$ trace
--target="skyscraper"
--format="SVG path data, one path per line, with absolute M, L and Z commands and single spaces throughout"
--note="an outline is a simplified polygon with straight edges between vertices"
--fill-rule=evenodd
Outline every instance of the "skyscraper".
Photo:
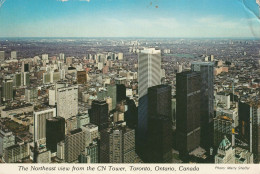
M 90 123 L 97 125 L 99 130 L 100 131 L 108 127 L 108 104 L 103 100 L 94 100 L 92 103 L 92 104 L 89 115 L 90 115 Z
M 65 137 L 65 162 L 71 163 L 72 162 L 77 162 L 78 159 L 81 152 L 85 150 L 85 133 L 81 130 L 83 129 L 80 128 L 73 130 L 68 133 Z
M 5 51 L 0 51 L 0 60 L 2 63 L 5 59 Z
M 116 99 L 117 103 L 121 101 L 126 99 L 126 88 L 124 84 L 117 84 L 116 87 L 116 94 L 117 92 L 116 96 L 117 98 Z
M 167 116 L 159 115 L 155 115 L 150 118 L 149 117 L 148 126 L 148 145 L 147 149 L 149 150 L 148 157 L 148 162 L 153 163 L 171 163 L 172 161 L 172 137 L 173 139 L 172 130 L 172 123 L 169 117 Z
M 146 144 L 147 136 L 147 126 L 148 118 L 147 114 L 148 106 L 148 95 L 147 97 L 148 88 L 154 86 L 161 84 L 161 73 L 157 73 L 161 71 L 161 54 L 160 50 L 155 50 L 155 48 L 148 48 L 150 49 L 145 49 L 141 51 L 138 56 L 138 93 L 139 97 L 138 116 L 137 142 L 137 149 L 139 154 L 142 153 L 145 148 Z
M 159 72 L 161 71 L 161 51 L 159 50 L 155 50 L 155 48 L 148 48 L 150 49 L 145 49 L 141 51 L 138 56 L 138 92 L 139 98 L 141 98 L 145 95 L 146 95 L 148 91 L 146 90 L 150 87 L 161 84 L 161 77 Z
M 2 93 L 3 101 L 13 100 L 13 80 L 9 79 L 5 79 L 4 81 L 3 79 L 2 86 Z
M 254 163 L 259 163 L 260 161 L 260 105 L 259 101 L 241 101 L 239 104 L 239 129 L 241 140 L 247 144 L 247 148 L 249 151 L 253 153 L 254 159 Z
M 201 78 L 201 90 L 200 95 L 201 93 L 200 100 L 201 98 L 200 105 L 201 110 L 200 108 L 201 118 L 200 116 L 201 124 L 201 146 L 207 149 L 208 150 L 213 144 L 213 138 L 212 140 L 213 134 L 213 127 L 214 107 L 214 63 L 212 62 L 192 62 L 191 69 L 196 72 L 200 72 Z
M 65 119 L 61 117 L 54 117 L 47 119 L 46 120 L 46 147 L 53 152 L 57 152 L 57 144 L 61 141 L 65 139 Z
M 148 117 L 152 117 L 152 116 L 156 117 L 158 115 L 162 115 L 166 116 L 170 121 L 172 117 L 171 104 L 172 106 L 171 97 L 171 86 L 167 85 L 158 85 L 156 86 L 155 86 L 148 88 Z
M 125 127 L 120 127 L 110 128 L 106 129 L 101 132 L 100 158 L 100 162 L 103 163 L 133 163 L 135 159 L 135 131 L 124 126 Z
M 34 112 L 34 142 L 41 140 L 46 138 L 46 119 L 53 118 L 51 117 L 56 117 L 56 109 L 54 108 L 50 109 L 45 109 L 37 111 Z
M 76 116 L 78 113 L 78 86 L 69 86 L 71 87 L 66 87 L 57 89 L 57 115 L 66 119 L 71 118 L 69 117 Z
M 178 148 L 181 156 L 186 156 L 188 152 L 192 151 L 194 149 L 199 146 L 200 142 L 200 100 L 201 80 L 200 73 L 188 71 L 188 72 L 177 73 L 176 84 L 176 116 L 177 114 L 176 121 L 176 130 L 177 134 Z

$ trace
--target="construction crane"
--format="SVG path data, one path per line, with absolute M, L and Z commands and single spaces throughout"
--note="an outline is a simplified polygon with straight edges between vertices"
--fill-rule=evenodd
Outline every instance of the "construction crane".
M 4 3 L 6 0 L 0 0 L 0 9 Z

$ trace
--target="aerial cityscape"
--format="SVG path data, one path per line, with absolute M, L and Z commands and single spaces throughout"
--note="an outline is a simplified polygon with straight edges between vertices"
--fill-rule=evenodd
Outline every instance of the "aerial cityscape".
M 248 5 L 256 13 L 250 13 L 251 29 L 247 29 L 243 26 L 244 18 L 238 15 L 231 20 L 239 19 L 242 24 L 225 24 L 228 29 L 220 23 L 213 26 L 209 24 L 201 32 L 201 25 L 195 31 L 185 30 L 182 34 L 175 36 L 176 32 L 181 32 L 183 26 L 172 28 L 167 37 L 163 27 L 169 27 L 162 24 L 162 29 L 152 27 L 160 23 L 149 23 L 150 18 L 139 20 L 152 28 L 143 30 L 134 19 L 128 19 L 136 24 L 136 30 L 116 20 L 104 21 L 104 27 L 92 30 L 98 24 L 94 23 L 86 34 L 81 29 L 88 30 L 83 22 L 80 29 L 69 35 L 73 30 L 70 25 L 61 35 L 57 34 L 57 24 L 53 24 L 49 30 L 44 26 L 38 28 L 42 21 L 55 20 L 43 17 L 40 21 L 30 20 L 18 21 L 21 16 L 13 17 L 19 25 L 12 21 L 0 20 L 0 35 L 0 163 L 199 163 L 222 164 L 260 164 L 260 42 L 259 23 L 252 22 L 252 16 L 259 15 L 257 3 L 260 4 L 258 0 L 247 0 Z M 50 2 L 46 1 L 67 9 L 69 4 L 81 11 L 77 4 L 82 3 L 87 6 L 91 6 L 92 1 L 76 1 L 63 0 Z M 148 13 L 155 13 L 167 4 L 159 1 L 143 2 Z M 8 4 L 9 0 L 0 2 L 0 19 L 9 14 L 13 6 Z M 106 25 L 109 21 L 120 28 L 109 34 L 111 27 Z M 219 0 L 219 8 L 230 3 Z M 101 7 L 106 12 L 107 4 L 99 2 Z M 28 11 L 20 14 L 32 19 Z M 120 20 L 126 17 L 130 12 L 126 10 L 126 16 L 119 16 Z M 160 18 L 163 24 L 171 21 Z M 82 22 L 80 18 L 71 23 Z M 106 30 L 97 36 L 101 29 Z M 241 31 L 232 31 L 237 27 Z M 155 30 L 160 34 L 154 36 Z M 91 30 L 93 34 L 86 36 Z M 71 19 L 66 15 L 66 21 Z M 213 29 L 219 25 L 220 29 Z M 138 35 L 129 35 L 134 32 Z M 118 8 L 123 4 L 118 3 Z M 208 34 L 202 35 L 207 30 Z M 15 24 L 15 28 L 9 27 Z

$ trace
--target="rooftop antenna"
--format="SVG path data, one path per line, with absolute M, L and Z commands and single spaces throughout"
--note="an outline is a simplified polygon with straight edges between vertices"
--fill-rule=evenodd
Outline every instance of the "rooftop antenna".
M 6 0 L 0 0 L 0 9 L 4 3 Z

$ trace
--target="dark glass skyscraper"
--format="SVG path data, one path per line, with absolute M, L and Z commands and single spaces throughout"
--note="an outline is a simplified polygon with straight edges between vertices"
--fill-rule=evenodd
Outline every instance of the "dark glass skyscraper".
M 201 78 L 200 73 L 188 71 L 188 72 L 177 73 L 176 84 L 176 126 L 178 146 L 179 151 L 181 156 L 184 156 L 194 149 L 199 146 L 200 142 L 200 101 L 201 93 L 200 95 L 201 85 Z
M 126 88 L 124 84 L 117 84 L 116 87 L 116 101 L 117 103 L 121 101 L 126 99 Z
M 201 146 L 209 150 L 210 146 L 211 148 L 213 144 L 213 130 L 214 122 L 213 124 L 214 112 L 214 63 L 212 62 L 192 62 L 192 63 L 191 67 L 192 71 L 199 72 L 201 76 L 201 95 L 200 99 L 201 99 L 200 103 L 200 107 L 201 119 L 200 117 L 201 123 Z
M 139 98 L 138 105 L 138 118 L 137 139 L 137 151 L 141 157 L 143 152 L 146 149 L 147 137 L 148 112 L 148 88 L 154 86 L 161 84 L 161 73 L 157 73 L 161 71 L 161 51 L 159 50 L 155 50 L 155 48 L 149 48 L 142 50 L 138 55 L 138 94 Z
M 57 150 L 57 143 L 65 139 L 65 119 L 61 117 L 51 117 L 53 118 L 46 119 L 46 145 L 49 150 L 51 150 L 51 152 L 56 152 Z
M 172 138 L 173 138 L 171 129 L 172 127 L 172 121 L 171 123 L 169 116 L 158 115 L 156 116 L 151 117 L 153 118 L 149 118 L 148 125 L 148 153 L 148 162 L 153 163 L 171 163 L 172 161 Z
M 171 105 L 171 86 L 167 85 L 159 85 L 155 86 L 148 88 L 148 117 L 160 115 L 164 115 L 165 116 L 171 120 L 172 116 Z
M 106 101 L 100 100 L 95 100 L 92 102 L 92 106 L 90 110 L 90 123 L 97 125 L 99 130 L 100 131 L 108 127 L 108 103 L 107 105 Z

